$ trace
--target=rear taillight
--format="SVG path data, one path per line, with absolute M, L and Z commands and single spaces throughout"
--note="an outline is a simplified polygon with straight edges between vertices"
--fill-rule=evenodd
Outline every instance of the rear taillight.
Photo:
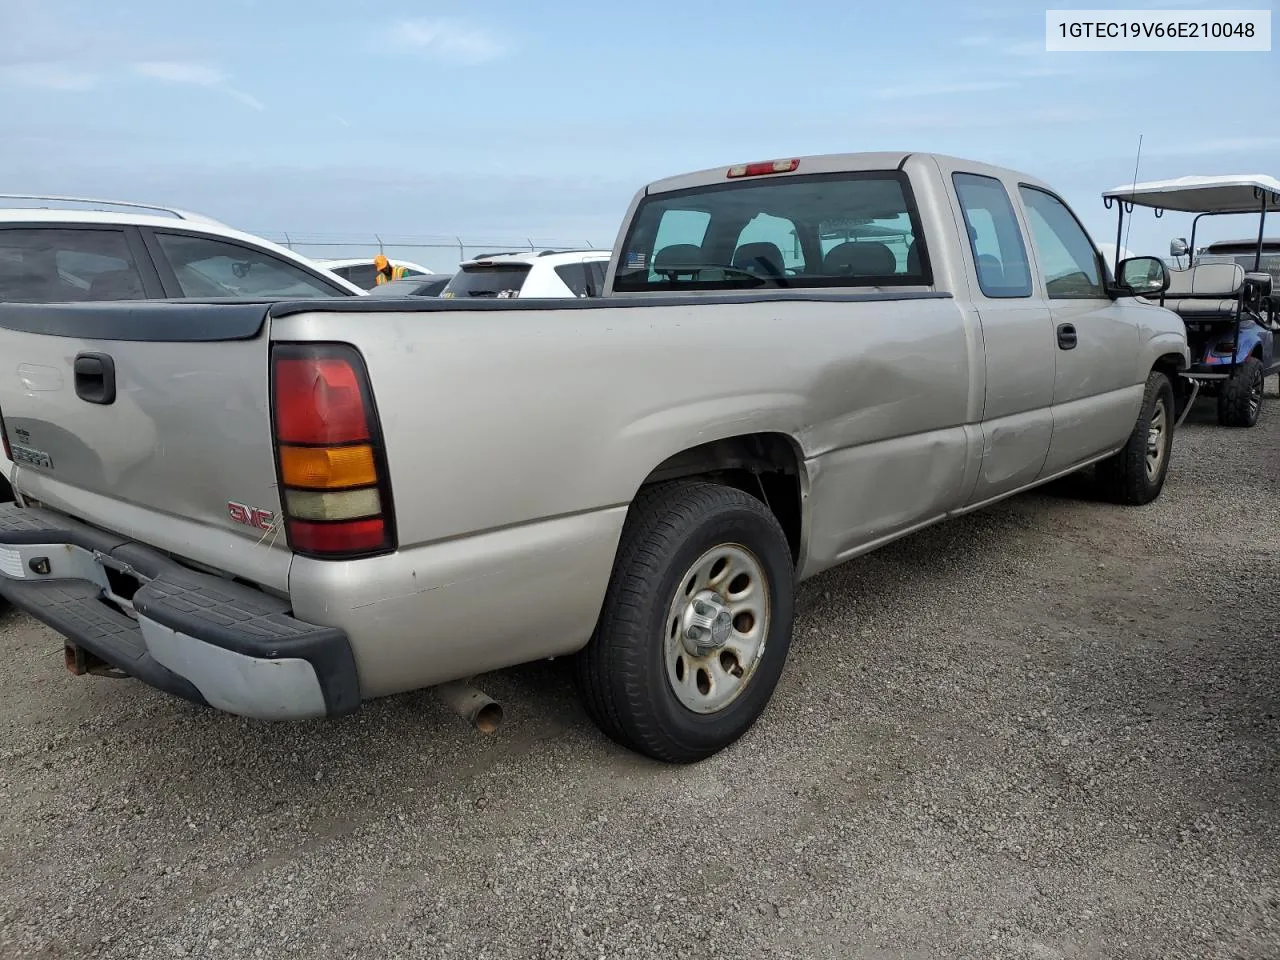
M 324 559 L 346 559 L 389 552 L 396 547 L 388 472 L 377 417 L 363 359 L 353 347 L 343 344 L 275 344 L 272 350 L 272 412 L 278 471 L 286 532 L 290 548 L 298 553 Z

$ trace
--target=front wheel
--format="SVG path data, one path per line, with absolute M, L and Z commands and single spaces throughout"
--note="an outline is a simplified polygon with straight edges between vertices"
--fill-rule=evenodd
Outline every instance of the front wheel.
M 1239 367 L 1230 378 L 1226 380 L 1218 397 L 1218 419 L 1221 426 L 1251 428 L 1258 422 L 1264 394 L 1265 380 L 1261 363 L 1256 357 L 1250 356 Z
M 587 711 L 604 732 L 617 743 L 661 761 L 683 763 L 699 761 L 729 746 L 750 728 L 767 705 L 781 675 L 792 635 L 794 565 L 788 541 L 776 518 L 761 501 L 735 488 L 704 482 L 676 482 L 645 491 L 635 500 L 623 531 L 615 565 L 597 627 L 586 648 L 577 655 L 576 681 Z
M 1161 493 L 1167 475 L 1172 446 L 1175 417 L 1174 393 L 1169 378 L 1161 371 L 1152 371 L 1148 377 L 1138 418 L 1124 448 L 1097 466 L 1097 477 L 1103 496 L 1114 502 L 1129 505 L 1143 505 L 1155 500 Z

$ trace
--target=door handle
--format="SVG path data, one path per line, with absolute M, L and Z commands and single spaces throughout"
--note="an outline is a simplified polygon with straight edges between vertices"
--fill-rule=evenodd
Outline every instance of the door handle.
M 103 405 L 111 405 L 116 397 L 116 383 L 114 362 L 112 357 L 103 353 L 80 353 L 75 358 L 73 366 L 75 389 L 77 396 L 86 402 Z
M 1056 328 L 1058 346 L 1064 350 L 1074 349 L 1078 343 L 1078 339 L 1076 330 L 1073 324 L 1067 323 L 1062 323 Z

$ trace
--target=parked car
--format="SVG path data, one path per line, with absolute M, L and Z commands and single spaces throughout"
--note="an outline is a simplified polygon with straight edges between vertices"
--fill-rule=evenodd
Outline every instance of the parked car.
M 477 674 L 526 661 L 571 655 L 587 712 L 616 741 L 663 761 L 692 762 L 728 746 L 756 722 L 780 678 L 791 640 L 794 583 L 932 524 L 1094 465 L 1102 493 L 1119 504 L 1150 504 L 1165 484 L 1175 424 L 1172 380 L 1190 362 L 1184 326 L 1175 314 L 1138 298 L 1160 294 L 1169 274 L 1155 257 L 1121 261 L 1115 282 L 1078 218 L 1048 186 L 1028 175 L 948 156 L 867 152 L 720 167 L 654 182 L 635 195 L 609 261 L 602 295 L 548 301 L 494 296 L 282 303 L 0 306 L 0 410 L 22 503 L 0 507 L 0 594 L 62 633 L 72 671 L 117 670 L 192 701 L 251 717 L 300 718 L 350 713 L 365 699 L 439 684 L 477 727 L 496 723 L 495 705 L 463 683 Z M 191 363 L 191 339 L 201 340 L 202 364 Z
M 368 292 L 377 287 L 377 268 L 372 257 L 366 258 L 320 259 L 315 262 Z M 405 278 L 432 275 L 433 271 L 421 265 L 401 259 L 387 258 L 391 266 Z
M 453 273 L 434 273 L 427 275 L 411 276 L 375 287 L 369 291 L 369 296 L 382 297 L 438 297 L 452 277 Z
M 292 251 L 199 214 L 172 208 L 129 202 L 0 193 L 0 301 L 32 303 L 133 299 L 238 297 L 328 298 L 362 294 L 363 290 Z M 7 203 L 67 202 L 100 208 L 94 210 L 3 205 Z
M 93 200 L 84 198 L 0 194 L 0 302 L 32 303 L 173 298 L 247 297 L 326 298 L 363 294 L 362 290 L 288 250 L 256 236 L 233 229 L 209 217 L 177 209 L 130 202 Z M 116 210 L 33 207 L 30 203 L 70 203 Z M 13 500 L 9 482 L 0 475 L 0 503 Z M 8 474 L 10 463 L 0 457 L 0 474 Z M 17 202 L 28 206 L 3 206 Z
M 571 251 L 544 250 L 540 252 L 492 254 L 463 262 L 441 294 L 445 298 L 550 298 L 598 296 L 603 289 L 605 275 L 611 252 L 587 250 Z

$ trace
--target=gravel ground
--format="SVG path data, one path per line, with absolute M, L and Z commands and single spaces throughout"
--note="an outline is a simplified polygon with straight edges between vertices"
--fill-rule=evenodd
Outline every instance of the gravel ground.
M 613 747 L 586 720 L 559 662 L 493 674 L 483 685 L 507 707 L 508 723 L 490 739 L 474 734 L 426 694 L 389 699 L 339 722 L 270 726 L 202 711 L 130 682 L 68 676 L 54 633 L 13 612 L 0 618 L 0 728 L 0 956 L 30 958 L 273 957 L 346 958 L 468 957 L 1079 958 L 1280 958 L 1280 654 L 1273 597 L 1280 533 L 1280 404 L 1251 432 L 1218 429 L 1204 403 L 1180 435 L 1165 495 L 1151 507 L 1127 510 L 1090 501 L 1088 485 L 1073 481 L 916 535 L 803 585 L 793 655 L 770 708 L 751 734 L 730 750 L 690 769 L 657 765 Z

